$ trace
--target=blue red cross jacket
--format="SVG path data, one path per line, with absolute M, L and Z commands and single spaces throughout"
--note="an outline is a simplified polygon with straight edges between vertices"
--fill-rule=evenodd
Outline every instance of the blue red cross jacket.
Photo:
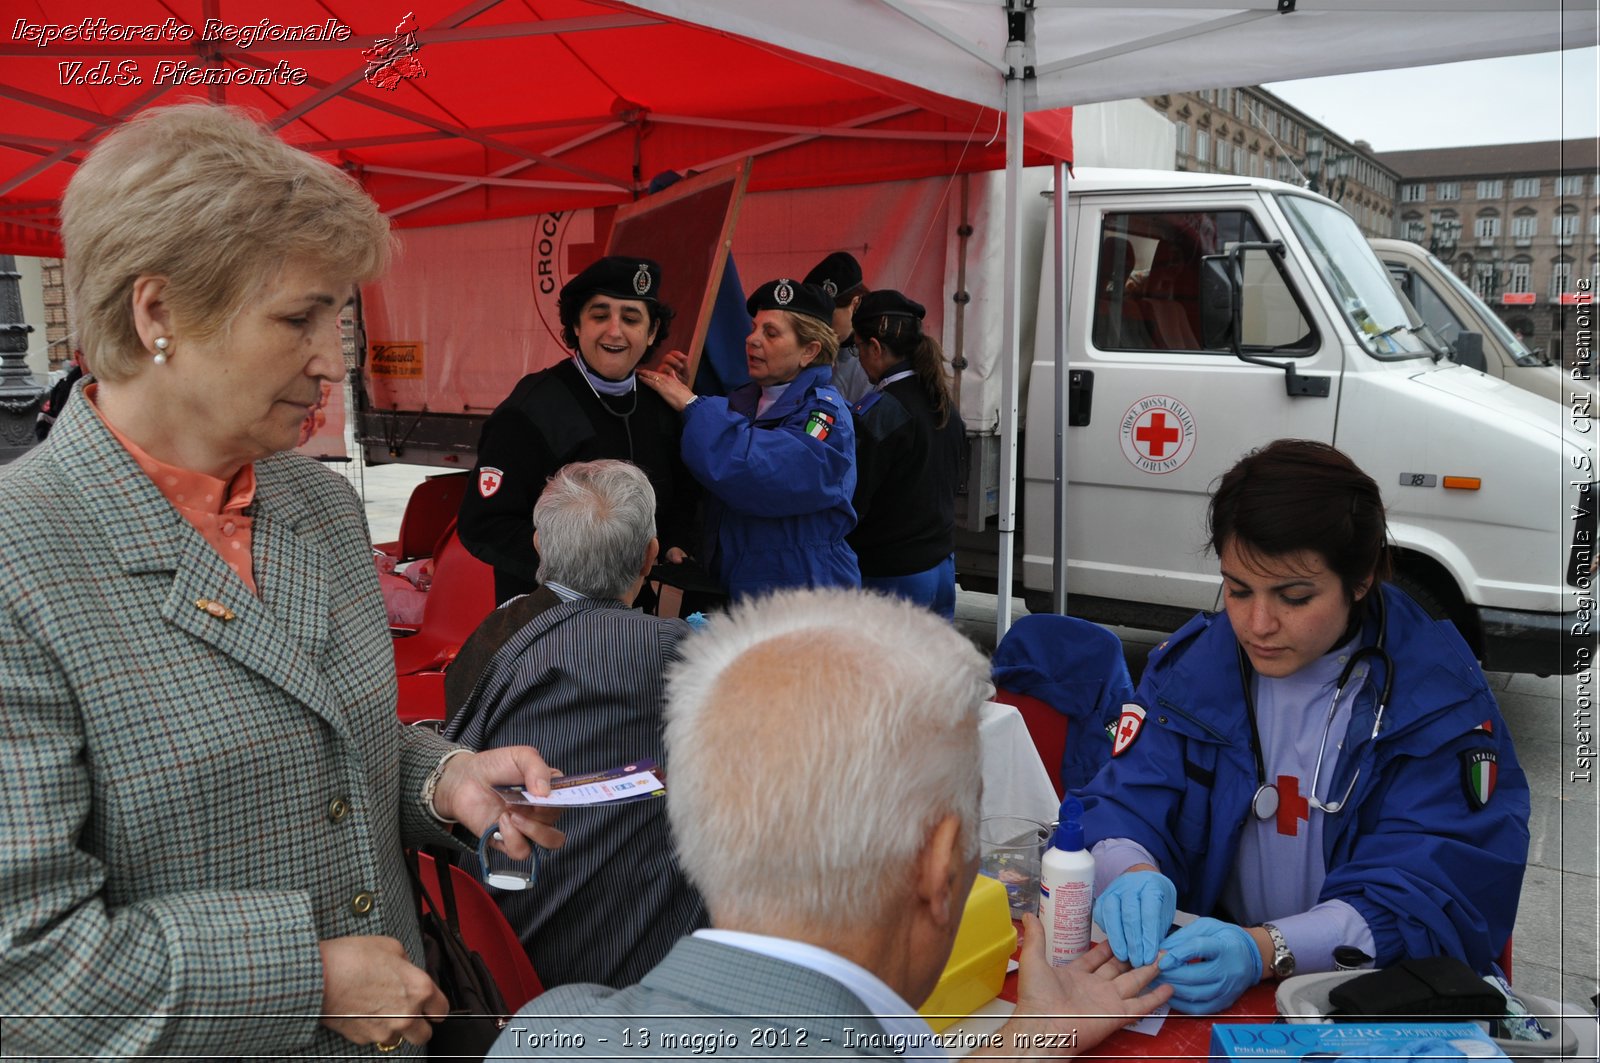
M 764 416 L 754 416 L 761 389 L 755 384 L 744 385 L 725 397 L 701 396 L 686 409 L 682 443 L 683 462 L 707 491 L 705 536 L 711 546 L 707 565 L 734 598 L 783 587 L 860 586 L 860 575 L 855 554 L 845 540 L 857 520 L 851 501 L 856 482 L 854 428 L 849 407 L 830 382 L 831 366 L 804 368 Z
M 1356 701 L 1329 793 L 1343 793 L 1353 771 L 1361 770 L 1348 806 L 1333 817 L 1323 836 L 1327 874 L 1319 900 L 1343 899 L 1366 920 L 1376 943 L 1379 967 L 1404 958 L 1449 954 L 1483 972 L 1499 954 L 1514 924 L 1528 847 L 1529 788 L 1500 711 L 1469 649 L 1451 624 L 1433 621 L 1396 586 L 1381 587 L 1388 609 L 1386 648 L 1396 665 L 1393 692 L 1379 736 L 1371 740 L 1378 682 L 1366 684 Z M 1144 846 L 1178 887 L 1178 908 L 1201 915 L 1213 914 L 1230 873 L 1257 781 L 1234 635 L 1225 616 L 1201 614 L 1152 653 L 1135 697 L 1147 714 L 1136 739 L 1106 764 L 1085 790 L 1085 842 L 1124 836 Z M 1360 644 L 1376 642 L 1376 612 L 1369 607 Z

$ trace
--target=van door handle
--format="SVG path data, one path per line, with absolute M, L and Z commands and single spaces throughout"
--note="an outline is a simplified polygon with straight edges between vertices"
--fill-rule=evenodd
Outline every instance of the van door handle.
M 1093 370 L 1069 370 L 1068 391 L 1068 427 L 1088 426 L 1091 420 L 1094 377 Z

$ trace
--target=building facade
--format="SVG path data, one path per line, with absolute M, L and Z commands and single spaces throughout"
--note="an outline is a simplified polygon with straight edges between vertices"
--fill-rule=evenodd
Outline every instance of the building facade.
M 1175 124 L 1177 170 L 1272 178 L 1310 187 L 1339 202 L 1368 236 L 1392 235 L 1399 175 L 1376 156 L 1364 141 L 1347 141 L 1258 85 L 1146 97 L 1146 101 Z
M 1471 286 L 1531 348 L 1555 361 L 1562 360 L 1575 305 L 1592 293 L 1600 272 L 1600 140 L 1592 139 L 1388 152 L 1380 160 L 1400 174 L 1395 235 L 1425 245 Z

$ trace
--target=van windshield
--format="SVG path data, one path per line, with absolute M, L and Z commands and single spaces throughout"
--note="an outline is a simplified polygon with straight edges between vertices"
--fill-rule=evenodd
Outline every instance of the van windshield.
M 1526 346 L 1501 320 L 1494 312 L 1482 304 L 1480 297 L 1431 253 L 1428 258 L 1437 271 L 1473 306 L 1483 308 L 1477 315 L 1485 331 L 1493 334 L 1511 353 L 1517 365 L 1524 367 L 1538 366 L 1544 364 L 1542 359 Z
M 1322 278 L 1339 301 L 1343 313 L 1368 351 L 1382 360 L 1431 356 L 1432 352 L 1422 340 L 1404 302 L 1383 266 L 1349 215 L 1332 205 L 1300 195 L 1280 195 L 1279 201 Z

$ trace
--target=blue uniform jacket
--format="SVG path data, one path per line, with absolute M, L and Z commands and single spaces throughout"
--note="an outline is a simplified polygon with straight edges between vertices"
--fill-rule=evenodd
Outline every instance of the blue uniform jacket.
M 703 396 L 686 408 L 682 445 L 683 462 L 706 489 L 706 535 L 712 550 L 708 565 L 734 598 L 783 587 L 860 586 L 860 574 L 855 555 L 845 540 L 857 520 L 851 501 L 856 482 L 854 428 L 849 408 L 830 382 L 831 366 L 804 368 L 774 405 L 760 419 L 754 416 L 761 389 L 753 383 L 737 389 L 726 398 Z
M 1471 653 L 1451 625 L 1433 621 L 1403 592 L 1386 583 L 1381 590 L 1388 607 L 1386 647 L 1396 666 L 1392 698 L 1375 741 L 1371 736 L 1382 665 L 1357 698 L 1329 793 L 1342 795 L 1354 769 L 1361 771 L 1349 803 L 1323 834 L 1327 875 L 1319 900 L 1344 900 L 1366 920 L 1376 943 L 1379 967 L 1405 958 L 1451 954 L 1483 972 L 1499 954 L 1514 924 L 1528 847 L 1529 789 L 1502 716 Z M 1257 782 L 1234 635 L 1225 615 L 1201 614 L 1152 653 L 1135 700 L 1148 711 L 1140 734 L 1086 787 L 1085 842 L 1125 836 L 1144 846 L 1177 886 L 1179 909 L 1202 915 L 1213 913 L 1229 876 Z M 1498 782 L 1480 809 L 1468 789 L 1469 765 L 1486 753 L 1494 755 Z M 1375 611 L 1369 608 L 1361 645 L 1376 642 Z

